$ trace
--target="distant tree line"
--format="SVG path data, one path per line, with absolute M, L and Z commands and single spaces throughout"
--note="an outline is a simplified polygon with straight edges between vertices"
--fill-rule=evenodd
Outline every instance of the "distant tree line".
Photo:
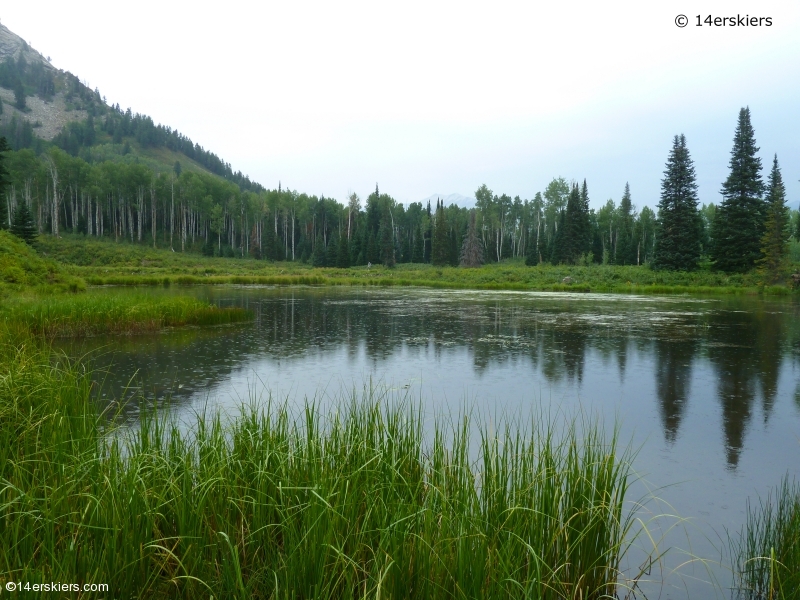
M 526 263 L 644 265 L 663 269 L 692 270 L 704 258 L 725 271 L 743 271 L 757 266 L 777 277 L 786 263 L 791 222 L 776 156 L 767 185 L 762 183 L 748 108 L 741 110 L 731 157 L 731 172 L 723 187 L 723 202 L 698 207 L 696 176 L 684 135 L 675 136 L 665 169 L 658 214 L 646 206 L 637 212 L 627 183 L 618 203 L 610 199 L 598 210 L 590 209 L 588 183 L 555 178 L 531 200 L 494 193 L 484 184 L 475 192 L 476 207 L 471 210 L 437 201 L 434 207 L 417 202 L 405 206 L 377 188 L 364 201 L 355 193 L 344 202 L 285 189 L 243 188 L 235 182 L 176 166 L 169 172 L 157 172 L 138 162 L 101 161 L 93 164 L 53 146 L 38 155 L 31 148 L 5 152 L 3 161 L 8 172 L 4 195 L 4 226 L 10 226 L 17 207 L 24 204 L 38 233 L 58 234 L 63 231 L 214 255 L 244 256 L 275 261 L 307 261 L 316 266 L 345 267 L 353 265 L 411 263 L 472 266 L 512 258 L 524 259 Z M 112 109 L 104 122 L 133 131 L 146 120 Z M 795 215 L 795 238 L 800 223 Z

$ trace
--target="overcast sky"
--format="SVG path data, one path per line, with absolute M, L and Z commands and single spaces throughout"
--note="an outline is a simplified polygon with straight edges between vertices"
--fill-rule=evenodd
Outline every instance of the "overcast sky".
M 587 181 L 593 207 L 620 196 L 628 180 L 636 206 L 657 205 L 665 162 L 675 134 L 684 133 L 697 168 L 701 202 L 719 202 L 739 109 L 748 104 L 765 168 L 777 151 L 793 208 L 800 197 L 800 1 L 601 2 L 316 2 L 149 2 L 122 3 L 41 0 L 35 3 L 3 3 L 0 20 L 61 68 L 74 73 L 113 102 L 177 129 L 267 187 L 286 186 L 299 191 L 344 199 L 351 189 L 365 197 L 379 182 L 381 190 L 406 203 L 437 193 L 472 195 L 483 182 L 496 192 L 530 198 L 555 176 Z M 696 27 L 697 16 L 737 16 L 771 17 L 772 27 Z M 674 22 L 678 14 L 687 14 L 689 25 L 680 29 Z

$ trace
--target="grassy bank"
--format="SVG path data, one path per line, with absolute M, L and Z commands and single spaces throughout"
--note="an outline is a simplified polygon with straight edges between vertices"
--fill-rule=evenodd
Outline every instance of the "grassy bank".
M 225 425 L 218 417 L 200 417 L 190 435 L 146 413 L 136 434 L 101 437 L 98 417 L 89 401 L 90 375 L 33 347 L 5 339 L 0 348 L 5 375 L 0 381 L 0 569 L 8 580 L 36 582 L 60 581 L 110 583 L 109 597 L 336 598 L 374 597 L 395 598 L 602 598 L 615 593 L 628 522 L 623 505 L 629 477 L 628 455 L 594 423 L 579 432 L 575 424 L 537 424 L 527 435 L 514 428 L 496 435 L 482 429 L 478 462 L 470 459 L 470 422 L 440 422 L 432 439 L 424 440 L 420 415 L 408 405 L 392 408 L 381 399 L 367 396 L 344 405 L 333 419 L 324 422 L 310 407 L 295 419 L 285 408 L 246 409 L 242 417 Z
M 85 279 L 91 285 L 189 285 L 194 284 L 335 285 L 420 286 L 436 288 L 600 292 L 648 294 L 753 294 L 782 295 L 792 293 L 787 285 L 765 286 L 758 273 L 728 274 L 701 269 L 692 273 L 655 271 L 648 267 L 600 265 L 584 266 L 544 266 L 528 267 L 520 260 L 489 264 L 477 269 L 468 269 L 417 264 L 401 264 L 392 269 L 376 266 L 344 269 L 316 268 L 297 262 L 270 262 L 251 259 L 210 258 L 195 254 L 157 250 L 138 245 L 73 237 L 59 239 L 44 237 L 40 243 L 42 252 L 60 263 L 71 275 Z
M 43 257 L 32 248 L 15 236 L 0 229 L 0 300 L 13 295 L 28 294 L 47 294 L 84 291 L 87 286 L 82 279 L 66 272 L 67 268 L 58 262 Z
M 735 564 L 736 585 L 740 598 L 751 600 L 767 599 L 784 600 L 800 600 L 800 484 L 791 484 L 786 478 L 779 487 L 774 490 L 756 506 L 748 504 L 746 523 L 739 537 L 731 543 Z
M 238 308 L 220 308 L 189 297 L 153 297 L 140 294 L 123 293 L 112 295 L 89 294 L 83 295 L 39 298 L 20 301 L 9 301 L 0 308 L 0 318 L 6 322 L 8 327 L 18 327 L 44 338 L 63 337 L 79 337 L 106 334 L 131 334 L 157 331 L 167 327 L 194 325 L 214 325 L 240 322 L 252 318 L 248 311 Z

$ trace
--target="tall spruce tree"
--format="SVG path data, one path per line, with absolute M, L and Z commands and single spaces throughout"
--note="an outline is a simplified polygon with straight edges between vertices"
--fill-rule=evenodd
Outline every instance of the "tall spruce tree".
M 324 244 L 324 240 L 322 235 L 318 233 L 312 253 L 312 267 L 325 267 L 327 264 L 327 251 Z
M 414 236 L 411 260 L 412 263 L 424 263 L 424 234 L 421 226 L 415 229 L 413 236 Z
M 438 266 L 443 266 L 449 264 L 449 248 L 445 213 L 442 201 L 437 200 L 437 205 L 434 220 L 432 246 L 431 263 Z
M 701 242 L 702 224 L 698 206 L 697 186 L 694 166 L 687 147 L 685 136 L 681 134 L 674 137 L 661 186 L 661 196 L 658 206 L 659 216 L 657 228 L 653 265 L 655 269 L 676 270 L 692 270 L 696 268 L 701 252 Z
M 616 233 L 614 243 L 614 253 L 613 258 L 614 264 L 623 265 L 635 264 L 634 256 L 635 252 L 633 239 L 634 223 L 634 209 L 631 196 L 629 183 L 626 182 L 624 192 L 618 208 L 618 213 Z
M 344 232 L 340 235 L 336 266 L 340 268 L 350 268 L 350 249 L 348 240 L 346 235 Z
M 588 188 L 586 179 L 584 178 L 580 193 L 581 207 L 581 215 L 580 224 L 581 228 L 580 251 L 581 255 L 591 252 L 593 240 L 593 232 L 589 202 Z
M 554 239 L 553 264 L 566 263 L 573 264 L 578 262 L 591 248 L 591 226 L 588 213 L 585 209 L 582 194 L 577 184 L 573 184 L 567 203 L 566 210 L 562 212 Z M 585 198 L 588 206 L 588 191 Z
M 30 211 L 24 200 L 18 203 L 15 210 L 10 230 L 11 233 L 23 239 L 26 243 L 31 244 L 35 241 L 38 233 Z
M 786 201 L 786 194 L 777 158 L 775 154 L 772 170 L 768 179 L 766 198 L 766 214 L 765 231 L 761 241 L 761 249 L 763 256 L 758 260 L 759 270 L 767 276 L 771 282 L 777 281 L 782 274 L 788 255 L 790 231 L 790 213 Z
M 10 149 L 5 137 L 0 137 L 0 229 L 7 229 L 9 225 L 8 201 L 7 199 L 6 190 L 10 182 L 10 177 L 7 165 L 7 159 L 6 154 Z
M 762 199 L 764 186 L 761 176 L 761 159 L 755 155 L 759 149 L 756 145 L 753 128 L 751 124 L 749 108 L 742 108 L 739 115 L 730 162 L 730 173 L 723 185 L 721 192 L 724 198 L 717 209 L 714 223 L 712 257 L 715 267 L 721 270 L 731 272 L 743 272 L 752 268 L 761 256 L 761 240 L 763 236 L 766 207 Z
M 386 267 L 393 268 L 396 263 L 395 247 L 392 221 L 389 207 L 387 206 L 384 210 L 380 223 L 378 236 L 379 244 L 380 260 Z M 376 194 L 377 192 L 377 184 L 376 186 Z

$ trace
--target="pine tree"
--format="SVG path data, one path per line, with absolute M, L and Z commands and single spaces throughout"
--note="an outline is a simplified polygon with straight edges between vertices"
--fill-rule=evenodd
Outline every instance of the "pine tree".
M 723 185 L 721 192 L 724 198 L 716 212 L 713 235 L 713 246 L 712 257 L 716 268 L 730 272 L 743 272 L 752 268 L 761 256 L 761 241 L 764 231 L 765 204 L 762 199 L 764 187 L 760 173 L 761 169 L 761 160 L 756 155 L 759 149 L 756 145 L 753 127 L 751 125 L 749 108 L 742 108 L 740 112 L 730 162 L 730 173 Z
M 379 238 L 380 261 L 387 267 L 392 268 L 396 265 L 394 238 L 391 217 L 387 206 L 381 219 L 378 238 Z M 377 185 L 376 190 L 377 193 Z
M 325 267 L 327 263 L 326 249 L 324 244 L 324 240 L 321 234 L 317 236 L 312 255 L 312 267 Z
M 32 244 L 35 240 L 37 236 L 37 230 L 30 211 L 26 203 L 22 201 L 18 203 L 14 213 L 10 232 L 22 239 L 28 244 Z
M 21 80 L 18 78 L 14 87 L 15 105 L 18 110 L 24 111 L 27 109 L 26 100 L 26 96 L 23 84 Z
M 615 238 L 614 251 L 614 264 L 623 265 L 635 264 L 635 245 L 633 241 L 634 217 L 634 210 L 631 197 L 629 184 L 626 182 L 625 189 L 618 210 L 618 224 Z
M 580 197 L 581 201 L 581 212 L 580 225 L 581 229 L 580 246 L 580 253 L 584 255 L 592 251 L 593 231 L 590 215 L 588 188 L 586 179 L 583 180 Z
M 326 254 L 326 265 L 332 267 L 338 266 L 338 257 L 339 239 L 329 239 Z
M 347 237 L 345 234 L 340 235 L 336 266 L 339 268 L 349 268 L 350 264 L 350 249 Z
M 588 249 L 588 240 L 589 228 L 588 215 L 584 213 L 583 204 L 578 186 L 574 184 L 567 202 L 567 206 L 563 216 L 563 228 L 559 225 L 562 230 L 557 233 L 554 251 L 554 264 L 562 263 L 573 264 L 577 262 Z
M 766 197 L 767 209 L 765 231 L 761 241 L 761 250 L 763 257 L 757 261 L 761 272 L 768 276 L 771 282 L 777 281 L 780 277 L 788 256 L 788 243 L 790 235 L 790 215 L 786 200 L 786 194 L 776 154 L 773 163 L 773 167 L 768 180 Z
M 479 267 L 483 264 L 483 250 L 480 239 L 477 234 L 476 221 L 476 210 L 471 210 L 468 230 L 463 242 L 460 253 L 460 265 L 463 267 L 468 267 L 472 268 Z
M 424 262 L 424 234 L 420 225 L 414 233 L 413 247 L 412 249 L 411 262 L 420 264 Z
M 661 196 L 658 207 L 659 215 L 657 228 L 653 266 L 657 269 L 676 270 L 692 270 L 696 268 L 701 254 L 701 245 L 702 223 L 698 207 L 697 187 L 694 166 L 686 144 L 685 135 L 674 136 L 673 145 L 667 161 L 661 188 Z
M 10 177 L 7 166 L 7 158 L 5 154 L 10 148 L 5 137 L 0 137 L 0 229 L 7 229 L 9 224 L 9 218 L 7 202 L 6 189 L 10 181 Z
M 447 234 L 447 225 L 443 205 L 444 204 L 437 200 L 437 206 L 434 221 L 432 245 L 431 258 L 431 263 L 438 266 L 448 265 L 449 257 Z

